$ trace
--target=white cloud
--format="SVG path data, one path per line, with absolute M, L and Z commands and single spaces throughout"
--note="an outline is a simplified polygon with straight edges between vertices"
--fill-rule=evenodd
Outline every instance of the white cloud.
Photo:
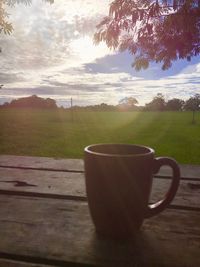
M 141 104 L 149 101 L 159 92 L 163 93 L 166 98 L 178 97 L 185 99 L 190 95 L 195 93 L 200 93 L 199 84 L 200 64 L 190 65 L 180 73 L 176 75 L 155 80 L 140 78 L 119 70 L 117 67 L 110 67 L 110 73 L 95 73 L 86 71 L 84 64 L 91 62 L 95 62 L 96 59 L 105 57 L 113 52 L 109 51 L 105 44 L 94 46 L 92 38 L 96 25 L 102 16 L 106 14 L 108 10 L 109 0 L 89 0 L 85 1 L 79 0 L 58 0 L 52 5 L 46 3 L 40 0 L 35 0 L 31 6 L 27 7 L 19 5 L 9 11 L 15 29 L 12 35 L 8 36 L 1 35 L 1 46 L 3 51 L 0 55 L 0 83 L 6 84 L 0 92 L 0 98 L 5 99 L 33 94 L 37 94 L 45 97 L 49 96 L 54 98 L 61 102 L 67 101 L 72 95 L 76 104 L 93 104 L 103 102 L 115 104 L 126 95 L 135 96 Z M 152 71 L 156 72 L 156 68 Z
M 102 11 L 107 8 L 108 1 L 101 1 L 101 5 L 98 1 L 83 1 L 79 0 L 71 1 L 56 1 L 51 5 L 40 0 L 36 0 L 29 6 L 18 5 L 14 8 L 10 9 L 11 17 L 15 29 L 12 35 L 8 36 L 3 36 L 3 40 L 1 43 L 3 53 L 1 55 L 1 69 L 6 69 L 31 70 L 35 70 L 57 66 L 65 64 L 65 68 L 67 65 L 70 67 L 85 63 L 98 57 L 106 55 L 109 51 L 105 45 L 98 46 L 96 47 L 92 46 L 92 38 L 95 26 L 102 15 Z
M 140 104 L 144 104 L 149 101 L 158 93 L 162 92 L 167 100 L 176 97 L 186 99 L 195 93 L 200 93 L 199 84 L 199 79 L 195 78 L 196 83 L 190 81 L 193 76 L 184 76 L 184 74 L 180 74 L 173 76 L 156 80 L 147 80 L 140 78 L 133 77 L 127 73 L 85 73 L 83 68 L 76 68 L 72 69 L 67 69 L 53 74 L 50 72 L 45 75 L 42 75 L 42 80 L 38 79 L 33 86 L 31 81 L 15 83 L 14 87 L 7 88 L 0 90 L 5 97 L 9 95 L 22 96 L 36 93 L 41 96 L 54 98 L 61 102 L 67 102 L 72 96 L 74 100 L 74 104 L 96 104 L 102 102 L 113 104 L 117 104 L 120 99 L 126 96 L 133 96 L 137 98 Z M 194 73 L 194 77 L 196 77 L 196 73 Z

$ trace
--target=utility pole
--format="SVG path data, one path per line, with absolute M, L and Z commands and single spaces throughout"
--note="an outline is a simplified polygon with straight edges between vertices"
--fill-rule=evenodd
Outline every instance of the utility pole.
M 73 99 L 71 97 L 71 109 L 73 106 Z
M 71 106 L 71 121 L 73 122 L 74 121 L 73 108 L 73 101 L 72 96 L 70 100 Z

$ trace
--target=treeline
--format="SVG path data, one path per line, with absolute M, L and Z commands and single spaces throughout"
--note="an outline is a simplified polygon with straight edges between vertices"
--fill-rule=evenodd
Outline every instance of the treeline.
M 61 107 L 60 108 L 65 110 L 84 111 L 182 111 L 186 110 L 195 111 L 200 110 L 200 94 L 196 94 L 188 99 L 184 101 L 184 100 L 178 98 L 174 98 L 166 101 L 164 97 L 161 93 L 158 93 L 150 102 L 145 104 L 145 106 L 139 106 L 136 98 L 132 97 L 126 97 L 120 100 L 117 105 L 109 105 L 105 103 L 97 104 L 99 105 L 79 106 L 75 105 L 67 108 Z M 54 99 L 48 98 L 45 99 L 34 95 L 30 96 L 13 100 L 9 103 L 5 103 L 0 106 L 2 108 L 30 108 L 51 109 L 58 109 L 59 107 L 56 105 L 56 101 Z
M 1 108 L 27 108 L 44 109 L 54 109 L 58 108 L 56 104 L 56 101 L 50 98 L 46 98 L 46 99 L 39 97 L 36 95 L 32 95 L 32 96 L 21 98 L 13 100 L 9 103 L 7 103 L 7 102 L 2 105 L 1 104 Z
M 171 100 L 166 101 L 164 97 L 161 93 L 158 93 L 150 102 L 146 104 L 143 108 L 144 111 L 182 111 L 186 110 L 194 111 L 199 110 L 200 106 L 200 94 L 196 94 L 185 101 L 181 99 L 177 98 L 169 99 Z
M 185 101 L 181 99 L 177 98 L 169 99 L 171 100 L 166 101 L 163 95 L 164 94 L 158 93 L 150 102 L 145 104 L 145 106 L 139 106 L 138 103 L 137 99 L 136 99 L 132 97 L 126 97 L 119 101 L 118 105 L 110 105 L 103 103 L 102 103 L 98 105 L 93 105 L 84 107 L 78 106 L 74 106 L 67 109 L 71 109 L 79 111 L 87 111 L 85 110 L 92 111 L 196 111 L 200 109 L 200 94 L 196 94 Z

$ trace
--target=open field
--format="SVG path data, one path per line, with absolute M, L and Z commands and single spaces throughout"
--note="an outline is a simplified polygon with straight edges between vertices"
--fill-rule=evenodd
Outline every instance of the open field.
M 133 143 L 146 145 L 155 149 L 157 157 L 162 155 L 174 157 L 179 163 L 200 164 L 200 115 L 196 114 L 197 124 L 191 124 L 192 116 L 191 112 L 78 112 L 73 114 L 73 118 L 70 112 L 58 110 L 51 111 L 45 110 L 44 111 L 38 110 L 20 109 L 16 110 L 13 109 L 9 110 L 0 110 L 0 154 L 40 156 L 58 157 L 79 158 L 83 157 L 83 150 L 85 146 L 94 143 L 106 143 L 110 142 L 115 143 Z

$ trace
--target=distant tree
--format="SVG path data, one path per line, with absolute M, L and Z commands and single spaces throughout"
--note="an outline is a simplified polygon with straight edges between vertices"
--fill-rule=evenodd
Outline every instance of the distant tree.
M 100 103 L 102 104 L 92 105 L 84 106 L 80 106 L 76 105 L 71 108 L 71 107 L 66 109 L 70 110 L 73 109 L 75 111 L 98 111 L 96 112 L 103 111 L 116 111 L 117 109 L 117 107 L 113 105 L 111 105 L 104 103 Z
M 7 105 L 3 107 L 12 108 L 35 108 L 48 109 L 52 109 L 57 108 L 56 101 L 52 99 L 48 98 L 46 99 L 39 97 L 36 95 L 32 95 L 32 96 L 20 98 L 18 99 L 13 100 Z
M 195 121 L 195 112 L 199 110 L 200 110 L 200 94 L 195 94 L 194 96 L 189 98 L 185 103 L 184 108 L 185 110 L 189 110 L 192 111 L 192 122 L 194 125 Z
M 101 103 L 99 106 L 99 108 L 103 111 L 105 111 L 109 109 L 109 106 L 105 103 Z
M 133 110 L 137 109 L 137 106 L 136 106 L 138 103 L 137 99 L 133 97 L 126 97 L 124 98 L 119 101 L 119 105 L 118 105 L 120 109 L 127 110 Z
M 134 105 L 138 104 L 138 102 L 136 98 L 132 97 L 126 97 L 122 99 L 119 101 L 119 104 L 125 104 L 131 106 L 136 106 Z
M 166 103 L 166 110 L 173 111 L 181 111 L 183 108 L 185 102 L 183 100 L 176 98 L 174 98 L 170 100 Z
M 94 36 L 94 39 L 97 44 L 104 41 L 109 48 L 118 49 L 121 51 L 127 50 L 131 55 L 134 55 L 132 66 L 137 70 L 148 68 L 150 62 L 162 62 L 162 69 L 165 70 L 172 66 L 172 61 L 185 58 L 190 61 L 191 57 L 196 56 L 200 54 L 200 0 L 113 0 L 110 4 L 109 15 L 103 18 L 101 22 L 97 26 L 97 30 Z
M 45 108 L 56 108 L 57 106 L 56 105 L 56 101 L 54 99 L 48 98 L 46 99 L 45 99 L 43 103 L 44 103 Z
M 146 104 L 144 110 L 151 111 L 164 111 L 165 109 L 165 104 L 166 106 L 165 100 L 163 94 L 159 93 L 153 98 L 153 100 L 152 101 Z
M 114 111 L 116 110 L 115 106 L 106 104 L 107 103 L 100 103 L 102 104 L 91 106 L 89 106 L 89 110 L 90 109 L 94 111 Z

